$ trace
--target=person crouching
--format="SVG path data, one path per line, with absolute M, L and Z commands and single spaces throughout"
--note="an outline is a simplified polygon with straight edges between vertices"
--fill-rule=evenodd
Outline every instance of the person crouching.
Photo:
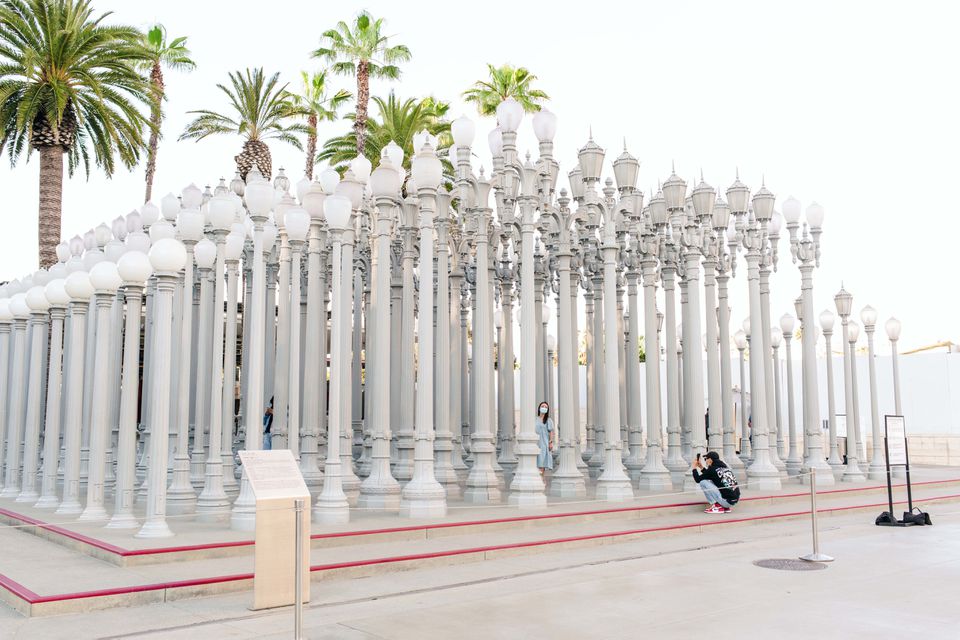
M 706 513 L 728 513 L 735 504 L 739 501 L 740 493 L 737 480 L 731 469 L 722 461 L 716 452 L 710 450 L 702 459 L 698 453 L 692 469 L 693 478 L 703 492 L 710 506 L 703 511 Z

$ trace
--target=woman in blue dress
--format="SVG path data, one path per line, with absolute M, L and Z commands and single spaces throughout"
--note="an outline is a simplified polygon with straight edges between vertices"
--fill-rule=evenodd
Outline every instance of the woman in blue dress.
M 542 476 L 545 469 L 553 470 L 553 456 L 552 452 L 554 447 L 553 439 L 554 427 L 553 423 L 549 416 L 549 404 L 542 401 L 538 407 L 538 415 L 536 419 L 536 432 L 538 436 L 538 440 L 539 452 L 537 460 L 537 465 L 540 470 Z

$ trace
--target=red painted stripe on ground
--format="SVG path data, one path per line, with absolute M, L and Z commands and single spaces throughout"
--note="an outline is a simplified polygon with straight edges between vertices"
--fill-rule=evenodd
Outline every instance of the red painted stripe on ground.
M 719 519 L 675 525 L 670 525 L 541 540 L 389 557 L 311 566 L 310 571 L 324 571 L 409 561 L 540 546 L 631 535 L 764 520 L 771 520 L 809 514 L 808 510 L 731 519 Z M 121 595 L 166 589 L 213 584 L 252 579 L 254 574 L 249 573 L 115 588 L 100 590 L 44 596 L 40 596 L 0 573 L 0 585 L 30 604 L 45 603 L 104 596 Z M 825 513 L 888 506 L 887 502 L 871 504 L 846 506 L 818 509 L 817 513 Z M 919 503 L 958 498 L 960 494 L 917 498 L 914 502 Z M 893 504 L 906 504 L 905 499 Z
M 463 527 L 581 516 L 635 512 L 699 505 L 701 501 L 690 502 L 614 508 L 545 514 L 522 515 L 500 518 L 450 522 L 387 528 L 313 534 L 311 540 L 421 531 Z M 48 529 L 69 538 L 122 557 L 146 556 L 249 546 L 254 544 L 253 540 L 220 542 L 139 549 L 128 549 L 11 511 L 0 507 L 0 514 Z M 884 485 L 856 487 L 818 491 L 822 495 L 868 491 L 884 489 Z M 772 500 L 807 496 L 808 492 L 788 494 L 745 497 L 740 501 Z M 960 478 L 953 478 L 912 483 L 914 487 L 957 482 Z M 896 489 L 906 487 L 905 483 L 892 486 Z

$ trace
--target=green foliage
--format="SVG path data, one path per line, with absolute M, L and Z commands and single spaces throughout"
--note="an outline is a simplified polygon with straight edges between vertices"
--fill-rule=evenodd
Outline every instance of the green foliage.
M 357 76 L 358 64 L 363 63 L 369 78 L 399 79 L 401 73 L 397 63 L 409 61 L 412 53 L 406 46 L 401 44 L 390 46 L 388 42 L 388 36 L 383 34 L 383 18 L 374 19 L 369 12 L 365 11 L 358 14 L 352 25 L 340 20 L 334 29 L 327 30 L 322 34 L 320 47 L 313 52 L 311 56 L 327 61 L 334 72 L 340 75 Z
M 146 71 L 157 65 L 179 71 L 193 71 L 197 65 L 191 58 L 191 52 L 186 44 L 187 37 L 179 37 L 168 42 L 165 27 L 161 24 L 156 24 L 142 37 L 145 50 L 145 59 L 141 66 Z
M 249 140 L 264 140 L 275 139 L 291 144 L 299 150 L 303 149 L 302 142 L 295 134 L 308 132 L 307 127 L 301 123 L 287 124 L 288 119 L 303 113 L 291 103 L 285 84 L 279 85 L 279 72 L 267 77 L 262 68 L 249 69 L 229 73 L 230 86 L 216 85 L 227 96 L 231 109 L 230 115 L 207 110 L 195 110 L 188 113 L 198 114 L 181 135 L 180 140 L 190 139 L 199 140 L 211 135 L 235 133 Z
M 1 0 L 0 5 L 0 151 L 5 148 L 14 165 L 26 148 L 28 157 L 33 148 L 44 146 L 61 146 L 67 155 L 70 174 L 81 164 L 89 176 L 91 160 L 109 176 L 116 170 L 115 157 L 129 168 L 137 163 L 144 145 L 143 134 L 146 119 L 139 107 L 151 103 L 147 80 L 137 71 L 146 60 L 142 34 L 136 27 L 104 23 L 110 12 L 95 16 L 88 0 Z
M 485 80 L 479 80 L 469 89 L 463 92 L 463 96 L 466 101 L 475 103 L 479 114 L 485 116 L 494 115 L 499 104 L 510 97 L 518 101 L 523 107 L 526 112 L 535 112 L 540 110 L 542 102 L 549 100 L 549 96 L 543 91 L 530 86 L 538 77 L 523 67 L 517 67 L 507 64 L 496 67 L 488 63 L 489 78 Z
M 328 95 L 327 76 L 327 71 L 310 73 L 301 71 L 301 90 L 299 94 L 287 91 L 285 97 L 289 102 L 296 115 L 307 117 L 314 116 L 318 122 L 337 120 L 337 110 L 352 96 L 347 90 L 339 90 L 333 95 Z M 315 128 L 308 128 L 309 134 L 316 135 Z
M 364 154 L 374 166 L 378 165 L 382 149 L 394 140 L 404 151 L 404 168 L 409 171 L 411 158 L 413 154 L 413 136 L 423 129 L 437 137 L 439 149 L 445 149 L 453 143 L 450 131 L 450 122 L 445 118 L 450 105 L 432 97 L 400 99 L 391 92 L 388 98 L 372 97 L 379 114 L 368 119 L 368 133 Z M 356 132 L 352 129 L 349 133 L 327 140 L 318 156 L 318 161 L 328 161 L 332 166 L 344 165 L 356 156 Z M 349 120 L 355 120 L 355 113 L 344 116 Z

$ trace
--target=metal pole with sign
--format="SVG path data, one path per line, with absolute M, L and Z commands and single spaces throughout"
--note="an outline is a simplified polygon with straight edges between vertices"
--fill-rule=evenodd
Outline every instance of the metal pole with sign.
M 886 476 L 889 511 L 877 518 L 876 524 L 880 526 L 909 526 L 914 523 L 897 520 L 894 514 L 891 467 L 902 466 L 906 468 L 908 504 L 912 511 L 912 493 L 910 483 L 908 455 L 904 420 L 903 416 L 885 415 L 885 440 Z

